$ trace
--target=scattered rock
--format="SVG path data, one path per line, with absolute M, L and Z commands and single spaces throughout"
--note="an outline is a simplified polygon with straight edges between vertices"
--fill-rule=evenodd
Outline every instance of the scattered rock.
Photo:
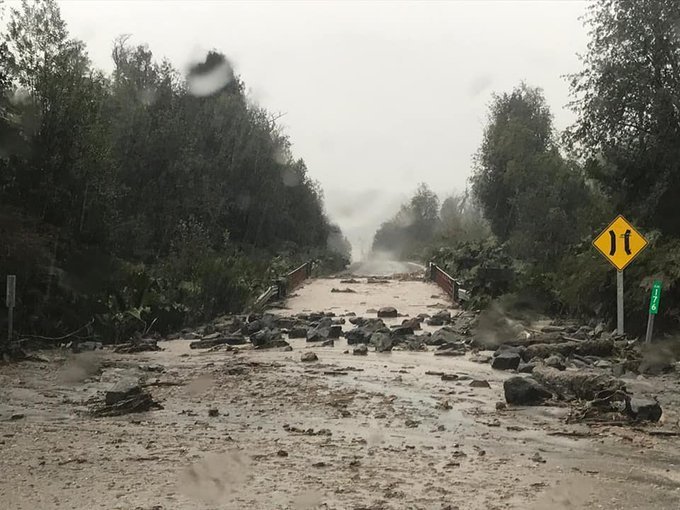
M 493 358 L 491 367 L 494 369 L 501 370 L 515 370 L 518 368 L 521 358 L 519 354 L 513 352 L 505 351 L 499 354 Z
M 313 352 L 310 351 L 302 353 L 301 357 L 301 361 L 304 362 L 311 362 L 318 361 L 318 356 Z
M 334 340 L 332 339 L 330 339 L 325 341 L 320 344 L 321 347 L 334 347 Z
M 396 308 L 392 307 L 383 307 L 378 310 L 377 315 L 380 318 L 393 318 L 398 317 L 398 312 Z
M 104 405 L 94 410 L 93 413 L 96 416 L 116 416 L 129 413 L 144 412 L 154 408 L 159 409 L 163 407 L 152 399 L 151 395 L 143 390 L 139 382 L 131 379 L 126 380 L 122 380 L 115 384 L 111 390 L 105 393 L 105 398 Z
M 647 421 L 658 422 L 662 415 L 662 408 L 656 400 L 637 398 L 631 398 L 627 405 L 627 412 L 635 419 L 643 421 Z
M 485 380 L 480 380 L 474 379 L 470 382 L 469 386 L 471 387 L 482 388 L 490 388 L 490 386 L 489 382 Z
M 293 327 L 295 328 L 291 328 L 288 332 L 288 336 L 290 339 L 301 338 L 305 338 L 307 337 L 308 329 L 307 327 Z
M 280 450 L 278 451 L 277 452 L 277 456 L 282 457 L 288 457 L 288 452 L 284 450 Z
M 545 365 L 556 369 L 562 371 L 566 369 L 566 366 L 564 362 L 564 358 L 558 355 L 552 355 L 544 360 Z
M 353 350 L 353 354 L 356 355 L 367 355 L 368 353 L 368 349 L 366 345 L 364 344 L 360 344 L 358 345 Z
M 531 362 L 527 363 L 521 361 L 517 369 L 518 373 L 532 373 L 536 365 L 536 364 Z
M 370 338 L 370 343 L 375 346 L 376 352 L 386 352 L 391 351 L 393 346 L 391 337 L 386 333 L 379 331 L 372 334 Z
M 461 348 L 457 348 L 453 347 L 455 348 L 446 348 L 435 351 L 434 355 L 437 356 L 461 356 L 465 355 L 465 350 Z
M 532 461 L 538 463 L 546 463 L 546 460 L 539 454 L 541 453 L 536 452 L 531 458 Z
M 208 410 L 208 416 L 211 417 L 215 417 L 219 416 L 219 410 L 214 408 L 212 408 Z
M 350 288 L 339 289 L 337 288 L 332 288 L 331 291 L 331 293 L 356 293 L 356 291 Z
M 190 349 L 208 349 L 220 345 L 241 345 L 246 343 L 247 341 L 245 337 L 241 335 L 224 336 L 218 332 L 213 335 L 209 335 L 211 338 L 206 337 L 198 341 L 191 342 L 189 345 Z
M 114 352 L 128 354 L 141 352 L 158 351 L 162 350 L 157 344 L 156 339 L 143 338 L 145 339 L 134 339 L 130 342 L 118 345 L 114 348 Z M 81 342 L 80 347 L 84 346 L 87 342 Z M 86 349 L 90 351 L 95 349 Z
M 542 403 L 552 397 L 551 392 L 546 389 L 535 380 L 529 377 L 515 376 L 508 379 L 504 382 L 504 392 L 507 403 L 515 405 L 537 405 Z

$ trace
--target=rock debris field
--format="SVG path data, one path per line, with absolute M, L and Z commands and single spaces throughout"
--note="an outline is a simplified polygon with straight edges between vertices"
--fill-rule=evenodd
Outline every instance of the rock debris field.
M 539 320 L 528 323 L 513 321 L 499 314 L 459 310 L 432 283 L 405 276 L 328 278 L 309 281 L 284 302 L 260 315 L 220 317 L 212 323 L 163 338 L 137 339 L 111 348 L 88 342 L 37 353 L 1 367 L 0 420 L 0 502 L 7 509 L 406 509 L 680 509 L 680 368 L 662 344 L 644 350 L 632 339 L 615 336 L 601 325 Z

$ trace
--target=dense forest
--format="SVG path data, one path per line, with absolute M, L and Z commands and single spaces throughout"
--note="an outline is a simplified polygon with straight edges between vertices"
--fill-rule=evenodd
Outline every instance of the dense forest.
M 591 241 L 617 214 L 622 214 L 643 232 L 651 244 L 626 271 L 626 321 L 635 332 L 644 325 L 652 279 L 661 279 L 664 284 L 664 302 L 659 317 L 662 328 L 675 330 L 680 324 L 680 216 L 677 209 L 680 191 L 680 4 L 674 0 L 599 0 L 591 5 L 585 20 L 590 38 L 587 52 L 581 57 L 583 69 L 568 76 L 572 94 L 571 108 L 576 114 L 576 123 L 561 134 L 554 128 L 552 115 L 541 89 L 525 84 L 492 96 L 481 146 L 475 156 L 468 194 L 446 199 L 440 208 L 437 197 L 423 184 L 393 219 L 382 225 L 374 238 L 374 249 L 387 249 L 402 256 L 436 261 L 473 291 L 473 306 L 480 306 L 509 293 L 551 312 L 611 320 L 615 315 L 615 270 L 592 248 Z
M 81 334 L 112 341 L 140 330 L 167 330 L 223 312 L 240 311 L 263 285 L 310 256 L 337 269 L 347 263 L 350 249 L 339 228 L 330 223 L 324 212 L 322 192 L 308 174 L 304 161 L 293 156 L 290 141 L 277 124 L 275 115 L 250 102 L 227 57 L 214 50 L 182 76 L 167 60 L 157 60 L 147 46 L 132 46 L 124 35 L 112 43 L 113 72 L 109 75 L 93 67 L 83 43 L 70 37 L 54 0 L 24 1 L 17 8 L 5 9 L 0 57 L 0 274 L 17 274 L 16 328 L 19 333 L 58 336 L 88 325 Z

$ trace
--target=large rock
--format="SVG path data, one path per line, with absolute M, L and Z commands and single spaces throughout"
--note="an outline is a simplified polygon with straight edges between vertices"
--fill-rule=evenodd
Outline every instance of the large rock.
M 409 319 L 405 319 L 402 323 L 401 327 L 409 327 L 413 330 L 420 330 L 421 328 L 421 324 L 422 320 L 418 317 L 416 317 Z
M 508 379 L 504 382 L 504 392 L 507 403 L 517 405 L 539 405 L 552 397 L 552 393 L 545 388 L 536 381 L 530 377 L 515 376 Z
M 516 353 L 522 356 L 527 347 L 523 346 L 519 346 L 503 344 L 498 347 L 494 353 L 494 357 L 500 354 L 505 352 Z
M 414 328 L 409 325 L 400 325 L 402 326 L 397 326 L 392 329 L 392 334 L 398 336 L 402 336 L 413 335 L 414 333 Z
M 108 405 L 112 405 L 142 393 L 142 388 L 138 380 L 134 379 L 124 379 L 117 382 L 110 390 L 105 393 L 105 403 Z
M 378 310 L 377 315 L 380 318 L 393 318 L 398 317 L 398 312 L 396 308 L 392 307 L 383 307 Z
M 372 332 L 363 327 L 358 327 L 351 330 L 345 332 L 344 335 L 347 341 L 348 345 L 367 343 L 369 342 L 372 335 Z
M 366 345 L 365 344 L 361 344 L 359 345 L 353 349 L 353 354 L 356 355 L 367 355 L 368 353 L 368 349 Z
M 637 420 L 658 422 L 662 415 L 662 409 L 658 402 L 654 400 L 638 398 L 631 398 L 626 409 L 631 416 Z
M 545 359 L 544 362 L 546 366 L 554 368 L 561 371 L 567 369 L 563 357 L 558 355 L 552 355 Z
M 306 327 L 299 326 L 297 327 L 291 328 L 288 333 L 288 337 L 292 339 L 297 338 L 306 338 L 308 332 L 308 328 Z
M 491 365 L 493 369 L 502 370 L 515 370 L 518 368 L 521 358 L 519 354 L 511 352 L 502 352 L 494 357 Z
M 306 352 L 301 355 L 301 361 L 304 362 L 311 362 L 318 361 L 318 357 L 314 352 L 308 351 L 310 352 Z
M 425 340 L 428 345 L 440 345 L 463 342 L 466 338 L 449 326 L 444 326 L 435 332 L 428 338 Z
M 246 343 L 247 341 L 245 337 L 241 335 L 223 335 L 220 333 L 214 333 L 216 334 L 209 335 L 201 340 L 189 343 L 190 349 L 205 349 L 214 347 L 218 345 L 241 345 Z
M 340 338 L 340 337 L 342 333 L 342 326 L 340 325 L 331 325 L 329 329 L 329 331 L 328 338 L 335 339 Z
M 306 338 L 306 342 L 322 342 L 328 339 L 330 335 L 330 327 L 317 327 L 312 329 L 308 330 Z
M 261 347 L 270 344 L 276 340 L 281 340 L 281 332 L 277 329 L 271 329 L 267 327 L 259 330 L 250 336 L 251 343 L 256 347 Z
M 389 334 L 379 331 L 372 334 L 370 338 L 370 342 L 375 348 L 376 352 L 384 352 L 391 351 L 393 346 L 392 340 Z

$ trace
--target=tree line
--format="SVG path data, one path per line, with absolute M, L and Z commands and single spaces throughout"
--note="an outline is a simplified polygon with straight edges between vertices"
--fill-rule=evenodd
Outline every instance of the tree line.
M 165 330 L 225 312 L 240 311 L 266 281 L 308 257 L 318 257 L 333 266 L 342 266 L 349 258 L 349 247 L 338 227 L 330 223 L 324 211 L 322 191 L 309 175 L 304 161 L 293 156 L 290 140 L 277 123 L 276 116 L 249 101 L 243 83 L 224 54 L 213 50 L 183 76 L 169 61 L 156 59 L 147 45 L 132 45 L 124 35 L 112 47 L 113 73 L 105 73 L 92 66 L 84 43 L 70 37 L 55 0 L 25 0 L 5 13 L 6 30 L 0 43 L 0 231 L 3 239 L 0 254 L 0 274 L 18 274 L 17 330 L 24 333 L 63 334 L 90 320 L 93 324 L 85 333 L 110 340 L 151 328 Z
M 415 252 L 442 265 L 479 291 L 476 306 L 508 292 L 530 297 L 548 311 L 609 320 L 615 316 L 615 271 L 595 251 L 590 242 L 617 214 L 622 214 L 647 235 L 650 245 L 626 271 L 627 322 L 635 332 L 643 328 L 651 283 L 655 278 L 664 281 L 664 305 L 659 316 L 662 328 L 677 328 L 680 316 L 680 216 L 676 211 L 680 193 L 680 6 L 675 0 L 599 0 L 590 5 L 584 22 L 589 30 L 588 51 L 581 57 L 583 68 L 568 77 L 572 98 L 569 107 L 576 113 L 576 122 L 563 133 L 555 131 L 552 114 L 541 89 L 522 82 L 511 91 L 492 95 L 482 142 L 474 160 L 468 196 L 480 211 L 491 234 L 474 241 L 465 233 L 445 239 L 434 227 L 421 230 L 425 239 L 407 233 L 396 218 L 383 225 L 376 235 L 374 246 L 383 246 L 395 228 L 404 235 L 411 254 Z M 437 215 L 429 215 L 429 226 L 441 224 L 445 214 L 443 206 Z M 431 196 L 421 188 L 416 194 Z M 467 232 L 481 232 L 477 227 Z

